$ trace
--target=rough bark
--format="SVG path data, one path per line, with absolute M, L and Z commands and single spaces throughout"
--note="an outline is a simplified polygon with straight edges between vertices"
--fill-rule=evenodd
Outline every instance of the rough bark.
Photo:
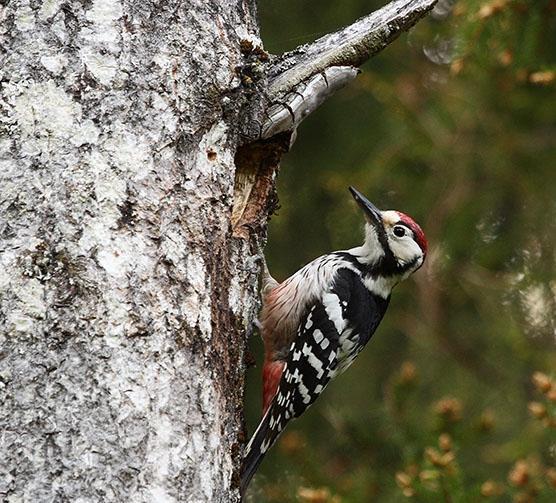
M 0 430 L 0 499 L 11 501 L 232 501 L 236 495 L 232 479 L 240 454 L 244 334 L 256 310 L 256 264 L 250 265 L 250 242 L 232 237 L 230 225 L 242 84 L 235 69 L 243 64 L 240 41 L 258 38 L 253 1 L 58 1 L 35 2 L 22 0 L 7 3 L 0 11 L 1 63 L 0 302 Z
M 0 441 L 0 499 L 8 501 L 188 501 L 237 501 L 237 479 L 242 447 L 242 397 L 245 341 L 257 309 L 258 246 L 264 239 L 267 217 L 274 204 L 274 178 L 281 154 L 289 148 L 294 127 L 337 89 L 317 76 L 335 66 L 348 65 L 346 72 L 331 70 L 348 82 L 356 73 L 351 66 L 360 64 L 375 48 L 354 59 L 325 59 L 309 73 L 292 72 L 305 56 L 318 61 L 320 52 L 303 49 L 273 60 L 261 50 L 253 0 L 134 1 L 130 0 L 16 0 L 0 3 Z M 272 116 L 271 106 L 300 87 L 313 90 L 299 104 L 302 114 L 261 136 L 261 125 Z M 377 51 L 431 7 L 432 0 L 392 2 L 396 10 L 402 2 L 420 13 L 405 24 L 389 20 L 389 29 L 380 31 Z

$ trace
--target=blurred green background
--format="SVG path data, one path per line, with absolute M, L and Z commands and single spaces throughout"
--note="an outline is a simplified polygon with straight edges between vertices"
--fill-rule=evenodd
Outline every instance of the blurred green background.
M 425 267 L 395 290 L 387 317 L 355 364 L 332 384 L 304 416 L 292 423 L 265 459 L 250 488 L 249 499 L 255 502 L 321 502 L 476 501 L 555 502 L 556 494 L 556 0 L 440 1 L 434 13 L 365 65 L 360 76 L 301 125 L 294 148 L 283 160 L 277 184 L 281 207 L 271 221 L 266 254 L 271 272 L 281 281 L 320 254 L 361 244 L 363 221 L 346 188 L 353 184 L 381 208 L 403 210 L 420 222 L 429 239 L 430 251 Z M 337 29 L 387 2 L 364 0 L 260 0 L 259 11 L 265 50 L 277 54 Z M 260 417 L 260 374 L 263 344 L 254 336 L 251 346 L 259 365 L 247 371 L 247 427 L 252 433 Z

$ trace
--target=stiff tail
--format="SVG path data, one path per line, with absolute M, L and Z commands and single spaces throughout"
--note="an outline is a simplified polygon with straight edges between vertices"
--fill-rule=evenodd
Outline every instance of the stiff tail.
M 246 448 L 246 452 L 243 459 L 240 490 L 243 496 L 251 480 L 269 448 L 273 445 L 283 428 L 279 421 L 272 421 L 272 408 L 271 406 L 262 419 L 258 427 Z

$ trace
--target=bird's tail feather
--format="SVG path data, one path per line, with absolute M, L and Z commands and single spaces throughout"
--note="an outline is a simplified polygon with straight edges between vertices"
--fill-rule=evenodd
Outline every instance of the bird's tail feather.
M 242 469 L 240 491 L 243 496 L 251 480 L 269 448 L 273 445 L 282 430 L 277 424 L 271 426 L 271 415 L 272 407 L 270 407 L 262 419 L 258 427 L 247 446 L 242 465 Z

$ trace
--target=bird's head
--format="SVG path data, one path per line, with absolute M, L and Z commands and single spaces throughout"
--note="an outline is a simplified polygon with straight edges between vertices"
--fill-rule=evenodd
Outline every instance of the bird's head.
M 419 225 L 410 217 L 398 211 L 391 210 L 381 211 L 362 194 L 353 187 L 349 187 L 350 192 L 363 211 L 366 219 L 365 232 L 366 236 L 365 243 L 361 248 L 362 252 L 361 257 L 368 265 L 373 274 L 385 277 L 397 277 L 401 280 L 418 269 L 423 263 L 427 253 L 428 245 L 424 233 Z

